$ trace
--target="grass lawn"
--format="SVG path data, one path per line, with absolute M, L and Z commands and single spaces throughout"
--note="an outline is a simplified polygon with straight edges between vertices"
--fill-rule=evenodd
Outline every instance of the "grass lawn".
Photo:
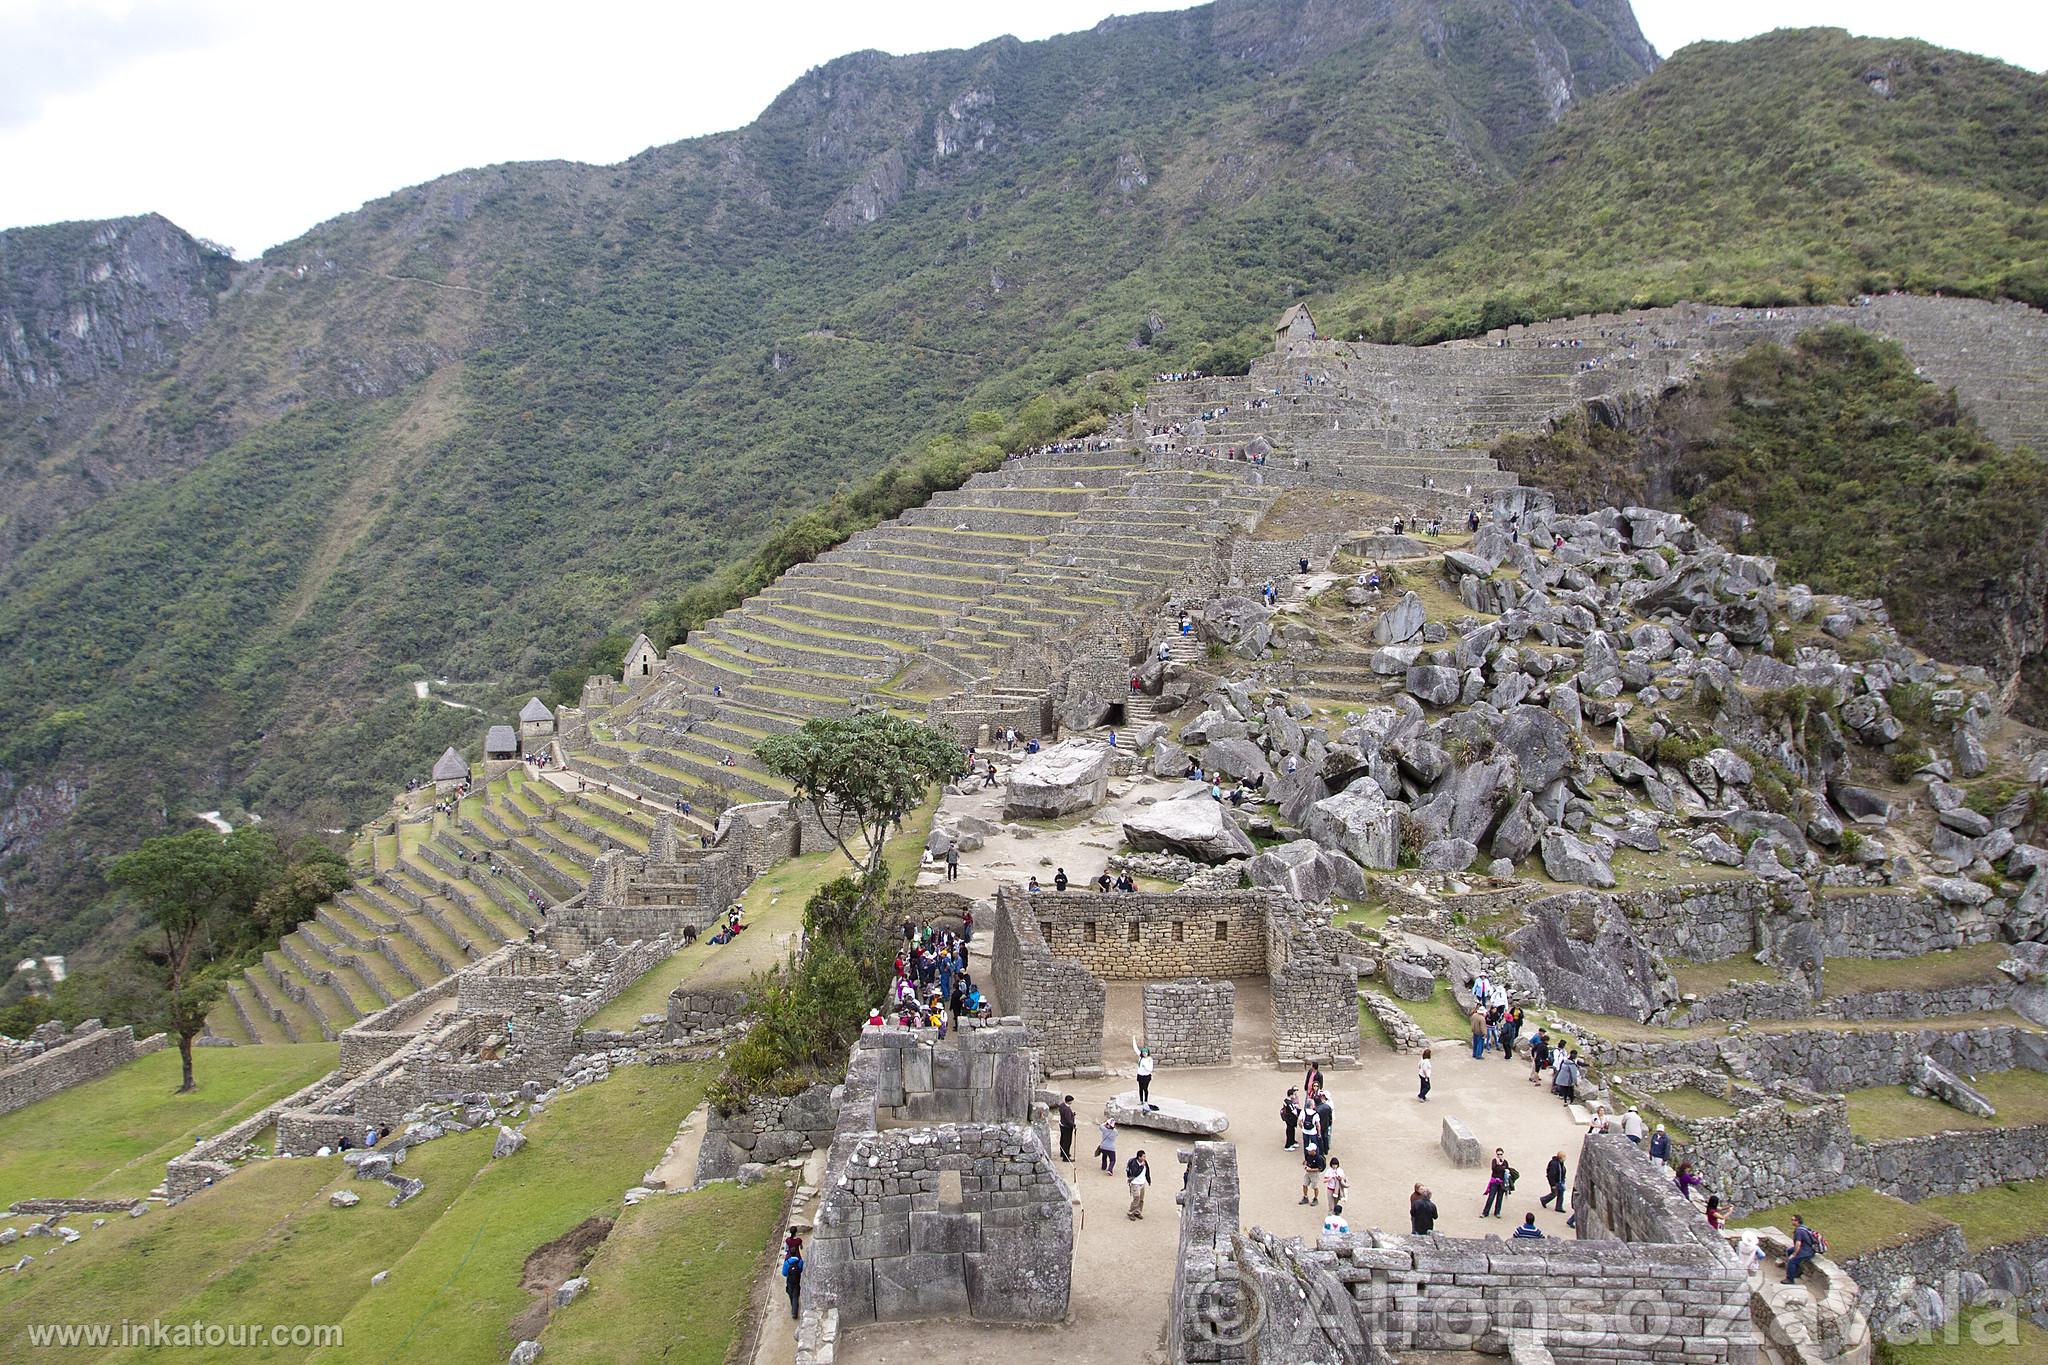
M 603 1364 L 616 1361 L 658 1359 L 674 1365 L 719 1365 L 741 1329 L 755 1275 L 778 1229 L 786 1190 L 773 1180 L 743 1190 L 727 1183 L 676 1196 L 653 1199 L 623 1211 L 615 1228 L 586 1271 L 592 1286 L 581 1300 L 552 1316 L 541 1338 L 546 1361 Z
M 1390 909 L 1383 905 L 1369 905 L 1353 902 L 1343 902 L 1340 909 L 1333 915 L 1332 922 L 1335 926 L 1344 927 L 1354 923 L 1362 924 L 1369 929 L 1383 929 L 1391 915 Z
M 2008 1182 L 1967 1194 L 1946 1196 L 1925 1200 L 1920 1206 L 1947 1218 L 1962 1228 L 1972 1253 L 2026 1240 L 2048 1233 L 2048 1179 Z
M 1682 1118 L 1690 1119 L 1732 1116 L 1738 1112 L 1737 1106 L 1692 1086 L 1683 1086 L 1669 1091 L 1659 1092 L 1652 1097 L 1661 1107 Z
M 1362 1045 L 1369 1047 L 1377 1046 L 1375 1050 L 1393 1051 L 1393 1042 L 1375 1016 L 1368 1011 L 1361 1002 L 1359 1013 L 1360 1017 L 1360 1036 Z M 1396 1000 L 1397 1004 L 1404 1003 Z
M 1746 955 L 1706 962 L 1671 962 L 1671 969 L 1681 994 L 1712 995 L 1725 989 L 1730 981 L 1755 982 L 1771 982 L 1783 979 L 1783 973 L 1758 962 Z
M 1939 1341 L 1905 1345 L 1880 1342 L 1876 1358 L 1880 1365 L 2035 1365 L 2048 1358 L 2048 1334 L 2022 1317 L 1985 1308 L 1964 1311 L 1954 1322 L 1952 1329 L 1942 1329 Z
M 163 1180 L 163 1162 L 192 1145 L 195 1138 L 217 1132 L 319 1078 L 338 1063 L 337 1043 L 202 1048 L 195 1051 L 195 1092 L 177 1095 L 182 1066 L 175 1045 L 138 1059 L 97 1080 L 73 1088 L 0 1118 L 0 1207 L 24 1198 L 141 1196 Z
M 1919 1136 L 1945 1131 L 1990 1129 L 2048 1124 L 2048 1074 L 2019 1069 L 1980 1076 L 1974 1084 L 1998 1112 L 1994 1118 L 1985 1119 L 1960 1111 L 1930 1096 L 1914 1096 L 1903 1086 L 1885 1087 L 1848 1092 L 1848 1116 L 1854 1136 L 1869 1141 Z
M 2008 945 L 1989 943 L 1902 959 L 1865 959 L 1828 957 L 1823 968 L 1823 993 L 1830 997 L 1859 993 L 1899 989 L 1942 989 L 1995 981 L 1998 977 L 1997 964 L 2009 954 Z
M 1856 1188 L 1812 1199 L 1802 1200 L 1749 1213 L 1730 1222 L 1735 1227 L 1774 1226 L 1789 1233 L 1792 1215 L 1797 1213 L 1828 1239 L 1830 1257 L 1838 1262 L 1883 1248 L 1897 1246 L 1948 1226 L 1950 1221 L 1923 1204 L 1915 1205 L 1868 1189 Z
M 305 1159 L 260 1161 L 175 1208 L 154 1210 L 139 1221 L 119 1217 L 25 1274 L 0 1280 L 0 1354 L 29 1359 L 25 1346 L 10 1354 L 29 1323 L 164 1319 L 340 1324 L 342 1343 L 317 1358 L 352 1361 L 431 1359 L 445 1363 L 502 1361 L 511 1348 L 506 1328 L 532 1302 L 519 1283 L 525 1256 L 591 1216 L 616 1211 L 620 1195 L 659 1155 L 709 1079 L 706 1067 L 629 1067 L 605 1082 L 562 1097 L 528 1124 L 529 1146 L 513 1158 L 493 1163 L 489 1129 L 448 1137 L 414 1149 L 403 1170 L 426 1183 L 422 1194 L 399 1209 L 388 1208 L 383 1186 L 348 1183 L 337 1160 Z M 317 1354 L 304 1347 L 235 1352 L 235 1359 L 301 1359 Z M 354 1209 L 333 1209 L 326 1195 L 348 1184 L 363 1198 Z M 373 1291 L 369 1278 L 386 1269 L 391 1278 Z
M 1405 1011 L 1435 1040 L 1453 1040 L 1464 1043 L 1469 1051 L 1471 1032 L 1469 1016 L 1460 1008 L 1453 995 L 1449 984 L 1439 980 L 1430 1000 L 1419 1002 L 1396 999 L 1396 1003 Z

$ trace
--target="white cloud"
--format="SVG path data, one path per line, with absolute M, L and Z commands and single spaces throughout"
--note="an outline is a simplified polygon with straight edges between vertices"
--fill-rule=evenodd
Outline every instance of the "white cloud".
M 972 45 L 1007 32 L 1028 39 L 1090 27 L 1109 10 L 1166 7 L 1143 0 L 1040 0 L 968 6 L 953 0 L 893 0 L 865 5 L 836 0 L 785 0 L 774 6 L 715 2 L 368 0 L 319 7 L 296 0 L 0 0 L 0 226 L 155 211 L 249 255 L 392 190 L 465 167 L 507 160 L 564 158 L 608 164 L 659 143 L 745 124 L 803 70 L 856 48 L 903 52 Z M 1639 0 L 1643 28 L 1662 53 L 1700 37 L 1738 37 L 1781 24 L 1837 24 L 1865 32 L 1919 36 L 2038 68 L 2048 62 L 2048 26 L 2040 9 L 1959 3 L 1936 9 L 1877 0 L 1720 0 Z

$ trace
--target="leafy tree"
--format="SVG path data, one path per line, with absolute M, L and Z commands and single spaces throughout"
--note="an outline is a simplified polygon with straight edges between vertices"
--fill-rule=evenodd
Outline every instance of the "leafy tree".
M 965 768 L 961 746 L 935 728 L 883 713 L 867 713 L 845 718 L 813 718 L 793 733 L 768 737 L 756 749 L 764 767 L 794 784 L 796 800 L 806 800 L 849 861 L 862 872 L 863 883 L 878 885 L 885 837 L 889 829 L 922 801 L 932 784 L 958 775 Z M 852 840 L 865 841 L 865 856 L 854 852 Z
M 162 936 L 160 957 L 146 937 L 139 946 L 155 968 L 162 990 L 161 1009 L 168 1025 L 178 1035 L 182 1064 L 181 1093 L 194 1089 L 192 1040 L 204 1027 L 205 1015 L 224 985 L 224 974 L 215 968 L 208 950 L 214 939 L 236 933 L 235 917 L 248 912 L 275 869 L 275 842 L 266 834 L 247 826 L 225 836 L 206 828 L 154 838 L 109 863 L 109 879 L 132 895 L 153 934 Z
M 316 839 L 306 839 L 292 849 L 292 861 L 256 897 L 250 923 L 263 943 L 275 942 L 312 917 L 320 904 L 348 887 L 352 881 L 344 855 Z

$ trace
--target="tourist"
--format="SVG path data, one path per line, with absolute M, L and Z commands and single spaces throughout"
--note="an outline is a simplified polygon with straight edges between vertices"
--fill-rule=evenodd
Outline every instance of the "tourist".
M 1319 1150 L 1323 1147 L 1320 1113 L 1314 1102 L 1314 1097 L 1310 1094 L 1303 1103 L 1299 1131 L 1299 1140 L 1305 1145 L 1313 1141 Z
M 1722 1229 L 1724 1222 L 1724 1216 L 1719 1195 L 1709 1196 L 1705 1210 L 1705 1218 L 1711 1228 L 1718 1232 Z
M 997 782 L 997 771 L 996 766 L 991 758 L 988 762 L 985 774 L 984 788 L 996 786 Z
M 1691 1202 L 1694 1198 L 1694 1192 L 1704 1188 L 1704 1182 L 1694 1169 L 1690 1160 L 1682 1161 L 1676 1171 L 1675 1184 L 1680 1194 Z
M 1323 1177 L 1323 1185 L 1329 1196 L 1329 1213 L 1334 1216 L 1342 1213 L 1342 1202 L 1348 1190 L 1348 1181 L 1343 1172 L 1339 1160 L 1333 1155 L 1327 1158 L 1327 1168 Z
M 1063 867 L 1056 869 L 1054 880 L 1055 889 L 1060 892 L 1064 892 L 1068 889 L 1069 879 Z
M 1418 1183 L 1412 1191 L 1409 1203 L 1411 1230 L 1415 1235 L 1429 1235 L 1439 1214 L 1429 1190 Z
M 1303 575 L 1307 575 L 1310 571 L 1310 560 L 1306 557 L 1301 557 L 1298 562 L 1299 564 L 1299 572 Z
M 1567 1176 L 1567 1166 L 1564 1151 L 1558 1151 L 1546 1165 L 1545 1174 L 1549 1190 L 1539 1201 L 1540 1206 L 1548 1208 L 1554 1203 L 1557 1212 L 1564 1212 L 1566 1204 L 1565 1188 Z
M 1033 875 L 1028 878 L 1027 889 L 1027 894 L 1040 894 L 1043 890 L 1036 876 Z
M 1510 1190 L 1511 1167 L 1504 1154 L 1504 1149 L 1496 1148 L 1489 1170 L 1482 1208 L 1482 1217 L 1501 1217 L 1506 1193 Z
M 1655 1159 L 1668 1165 L 1670 1150 L 1670 1140 L 1664 1124 L 1658 1123 L 1651 1135 L 1649 1142 L 1649 1153 Z
M 1149 1167 L 1144 1149 L 1140 1149 L 1127 1164 L 1125 1172 L 1131 1196 L 1127 1219 L 1142 1220 L 1145 1194 L 1150 1181 Z
M 957 844 L 951 844 L 946 848 L 945 859 L 947 881 L 957 881 L 959 874 L 959 850 Z
M 1096 1152 L 1103 1173 L 1113 1174 L 1115 1169 L 1116 1147 L 1116 1124 L 1114 1118 L 1104 1118 L 1099 1126 L 1099 1140 Z
M 785 1255 L 782 1265 L 782 1272 L 791 1307 L 792 1319 L 799 1317 L 799 1308 L 804 1260 L 799 1252 L 791 1252 Z
M 1475 1006 L 1469 1017 L 1471 1035 L 1472 1055 L 1473 1059 L 1482 1059 L 1486 1044 L 1486 1016 L 1483 1008 Z
M 1427 1102 L 1432 1084 L 1433 1072 L 1432 1053 L 1431 1049 L 1425 1048 L 1422 1052 L 1417 1068 L 1418 1082 L 1418 1101 Z
M 1289 1087 L 1280 1110 L 1280 1117 L 1283 1124 L 1284 1134 L 1283 1150 L 1292 1151 L 1297 1149 L 1297 1127 L 1302 1117 L 1302 1107 L 1298 1097 L 1298 1087 Z
M 1513 1238 L 1526 1239 L 1542 1238 L 1544 1234 L 1536 1224 L 1536 1213 L 1532 1211 L 1526 1214 L 1524 1222 L 1512 1234 Z
M 1334 1158 L 1334 1117 L 1332 1105 L 1327 1091 L 1319 1086 L 1311 1097 L 1316 1114 L 1318 1131 L 1323 1152 L 1326 1158 Z
M 1154 1069 L 1154 1062 L 1148 1047 L 1137 1044 L 1134 1037 L 1133 1044 L 1137 1056 L 1136 1075 L 1138 1099 L 1141 1105 L 1149 1104 L 1149 1090 Z
M 1304 1205 L 1319 1206 L 1321 1178 L 1326 1165 L 1319 1142 L 1305 1131 L 1302 1140 L 1303 1161 L 1302 1194 L 1299 1203 Z
M 1802 1215 L 1793 1214 L 1792 1251 L 1785 1263 L 1786 1273 L 1784 1283 L 1789 1284 L 1795 1283 L 1808 1263 L 1824 1249 L 1824 1242 L 1805 1222 Z M 1689 1163 L 1681 1167 L 1682 1171 L 1689 1169 Z
M 1532 1064 L 1530 1082 L 1532 1086 L 1541 1084 L 1542 1072 L 1549 1066 L 1551 1049 L 1548 1038 L 1540 1025 L 1530 1038 L 1530 1049 Z
M 1106 869 L 1094 880 L 1099 893 L 1107 894 L 1113 889 L 1114 883 L 1109 871 Z
M 1618 1123 L 1609 1112 L 1605 1102 L 1597 1102 L 1594 1106 L 1593 1115 L 1588 1128 L 1589 1135 L 1610 1133 L 1616 1130 Z
M 1645 1123 L 1636 1107 L 1631 1105 L 1621 1119 L 1621 1130 L 1623 1135 L 1631 1144 L 1640 1145 L 1646 1135 Z
M 1074 1097 L 1070 1094 L 1066 1094 L 1057 1109 L 1059 1132 L 1060 1156 L 1061 1161 L 1072 1161 L 1071 1148 L 1077 1125 L 1077 1118 L 1073 1105 Z
M 1302 1089 L 1308 1095 L 1312 1097 L 1323 1089 L 1323 1076 L 1315 1060 L 1309 1059 L 1305 1064 L 1305 1068 Z
M 1524 1020 L 1523 1011 L 1518 1006 L 1506 1010 L 1499 1030 L 1499 1039 L 1504 1059 L 1513 1062 L 1515 1044 Z
M 1553 1073 L 1553 1090 L 1568 1105 L 1574 1102 L 1579 1069 L 1575 1051 L 1558 1062 Z
M 1118 748 L 1118 739 L 1117 732 L 1113 726 L 1108 731 L 1108 747 L 1114 748 Z

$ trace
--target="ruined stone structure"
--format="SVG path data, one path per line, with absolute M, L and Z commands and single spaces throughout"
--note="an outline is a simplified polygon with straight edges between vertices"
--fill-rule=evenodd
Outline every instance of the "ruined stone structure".
M 137 1041 L 130 1026 L 104 1029 L 97 1020 L 87 1020 L 68 1032 L 60 1025 L 43 1027 L 29 1045 L 9 1045 L 7 1065 L 0 1065 L 0 1114 L 8 1113 L 82 1083 L 104 1076 L 127 1062 L 165 1047 L 170 1040 L 161 1032 Z
M 1186 976 L 1264 978 L 1271 982 L 1277 1055 L 1284 1060 L 1356 1058 L 1358 1045 L 1356 941 L 1322 923 L 1313 908 L 1273 892 L 1096 894 L 1076 892 L 1029 895 L 1013 887 L 998 891 L 990 980 L 999 1007 L 1022 1017 L 1048 1068 L 1057 1072 L 1100 1066 L 1105 980 L 1172 980 Z
M 1235 1146 L 1200 1142 L 1191 1151 L 1168 1333 L 1170 1357 L 1177 1364 L 1290 1360 L 1365 1364 L 1391 1352 L 1473 1349 L 1531 1360 L 1539 1347 L 1560 1364 L 1622 1360 L 1749 1365 L 1757 1360 L 1749 1288 L 1736 1255 L 1675 1192 L 1663 1167 L 1618 1137 L 1590 1137 L 1578 1155 L 1575 1205 L 1580 1223 L 1578 1240 L 1475 1240 L 1366 1231 L 1319 1238 L 1314 1245 L 1239 1228 Z M 1643 1320 L 1652 1303 L 1658 1320 L 1653 1331 Z

